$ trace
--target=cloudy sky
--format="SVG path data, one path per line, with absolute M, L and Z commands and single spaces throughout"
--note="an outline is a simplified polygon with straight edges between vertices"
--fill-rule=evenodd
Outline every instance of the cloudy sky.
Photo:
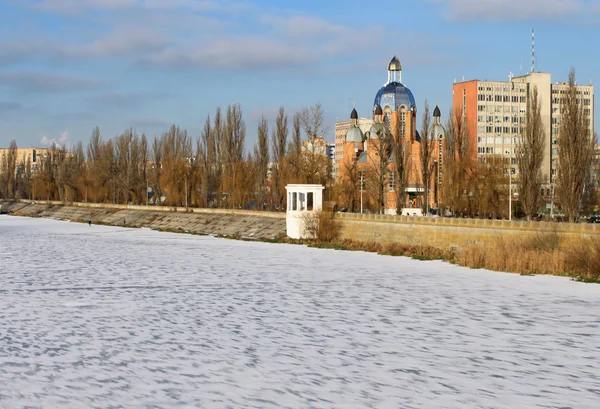
M 597 41 L 600 37 L 600 0 L 404 0 L 368 2 L 363 0 L 246 1 L 188 0 L 0 0 L 0 148 L 15 138 L 19 146 L 43 146 L 55 141 L 68 144 L 88 140 L 93 127 L 99 126 L 105 139 L 131 127 L 150 136 L 158 135 L 174 123 L 199 137 L 205 117 L 218 107 L 240 102 L 248 125 L 248 145 L 255 140 L 257 118 L 264 112 L 271 119 L 280 105 L 291 113 L 320 101 L 326 109 L 331 130 L 337 118 L 347 118 L 354 102 L 360 115 L 368 117 L 375 94 L 387 79 L 386 67 L 391 57 L 397 55 L 404 65 L 403 81 L 414 93 L 420 110 L 426 98 L 433 106 L 437 101 L 445 115 L 449 111 L 453 80 L 472 79 L 507 80 L 509 73 L 526 73 L 530 66 L 530 29 L 536 30 L 537 69 L 552 73 L 553 82 L 566 80 L 570 67 L 576 68 L 578 83 L 600 83 L 600 58 Z M 596 107 L 596 123 L 600 123 L 600 110 Z

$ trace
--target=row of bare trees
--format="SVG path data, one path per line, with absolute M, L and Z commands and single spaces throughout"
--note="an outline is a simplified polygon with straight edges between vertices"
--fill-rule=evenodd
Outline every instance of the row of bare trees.
M 270 135 L 269 122 L 264 115 L 258 123 L 256 143 L 248 153 L 245 146 L 247 130 L 241 107 L 237 104 L 228 106 L 225 110 L 217 109 L 214 115 L 206 118 L 201 136 L 195 140 L 186 131 L 174 125 L 166 132 L 149 140 L 144 134 L 140 135 L 130 128 L 115 138 L 103 139 L 99 127 L 93 130 L 86 151 L 81 142 L 71 149 L 54 144 L 36 171 L 32 169 L 30 158 L 17 158 L 17 143 L 12 141 L 8 154 L 0 159 L 0 198 L 11 198 L 15 197 L 67 201 L 85 201 L 105 203 L 158 203 L 176 206 L 192 206 L 236 208 L 243 207 L 283 209 L 285 201 L 285 185 L 289 183 L 327 183 L 328 162 L 325 149 L 319 138 L 327 132 L 323 107 L 320 103 L 296 113 L 290 121 L 284 107 L 280 108 Z M 308 138 L 303 144 L 302 132 Z
M 415 165 L 411 160 L 412 141 L 393 137 L 404 133 L 401 121 L 384 120 L 371 136 L 375 152 L 369 156 L 370 170 L 366 176 L 358 171 L 357 163 L 348 163 L 347 177 L 334 187 L 329 179 L 331 166 L 321 136 L 327 133 L 323 106 L 319 104 L 303 109 L 288 120 L 288 113 L 281 107 L 272 127 L 264 115 L 258 123 L 255 145 L 248 151 L 245 146 L 247 130 L 241 107 L 236 104 L 207 117 L 200 137 L 195 140 L 185 131 L 174 125 L 165 133 L 150 140 L 130 129 L 115 138 L 103 139 L 98 128 L 93 130 L 86 151 L 81 143 L 71 149 L 54 145 L 38 170 L 34 171 L 29 158 L 18 158 L 16 142 L 12 142 L 7 152 L 0 160 L 0 198 L 30 197 L 69 201 L 85 201 L 123 203 L 164 203 L 175 206 L 284 208 L 286 183 L 317 183 L 330 185 L 330 197 L 351 211 L 358 210 L 362 190 L 366 190 L 373 212 L 381 213 L 386 208 L 390 190 L 395 190 L 397 212 L 405 205 L 409 174 Z M 531 88 L 525 119 L 520 125 L 520 136 L 516 152 L 516 164 L 505 157 L 492 155 L 476 158 L 473 135 L 469 134 L 464 113 L 457 107 L 448 117 L 442 155 L 443 161 L 436 170 L 435 145 L 440 142 L 429 131 L 431 125 L 429 107 L 426 100 L 422 116 L 418 184 L 424 186 L 424 198 L 430 197 L 430 187 L 434 185 L 439 208 L 461 216 L 508 217 L 511 175 L 506 173 L 507 166 L 516 165 L 518 172 L 513 180 L 520 210 L 528 219 L 535 216 L 548 198 L 541 194 L 551 186 L 553 202 L 572 221 L 588 206 L 598 204 L 598 195 L 592 182 L 592 163 L 594 143 L 584 112 L 583 101 L 576 88 L 574 70 L 569 74 L 569 87 L 563 103 L 558 144 L 559 160 L 554 181 L 544 180 L 542 169 L 547 140 L 542 123 L 542 108 L 536 87 Z M 422 200 L 424 211 L 428 211 L 428 200 Z

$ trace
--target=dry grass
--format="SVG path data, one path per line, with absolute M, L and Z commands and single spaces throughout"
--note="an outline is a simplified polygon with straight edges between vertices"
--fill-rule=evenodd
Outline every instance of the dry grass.
M 456 263 L 463 266 L 524 274 L 565 274 L 567 270 L 567 257 L 565 251 L 561 249 L 561 238 L 557 232 L 548 232 L 526 237 L 517 236 L 500 237 L 484 244 L 471 245 L 461 250 L 456 256 Z

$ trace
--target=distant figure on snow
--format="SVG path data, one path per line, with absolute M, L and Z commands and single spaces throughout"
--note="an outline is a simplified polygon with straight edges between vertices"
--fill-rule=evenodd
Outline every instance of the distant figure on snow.
M 88 221 L 89 226 L 91 226 L 92 223 L 90 218 Z

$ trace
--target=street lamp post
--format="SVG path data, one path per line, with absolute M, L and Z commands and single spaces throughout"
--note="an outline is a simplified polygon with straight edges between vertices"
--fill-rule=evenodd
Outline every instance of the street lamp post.
M 512 169 L 513 168 L 509 167 L 509 212 L 509 221 L 513 220 L 512 219 Z
M 360 212 L 362 215 L 363 211 L 363 175 L 364 177 L 362 170 L 360 173 Z

